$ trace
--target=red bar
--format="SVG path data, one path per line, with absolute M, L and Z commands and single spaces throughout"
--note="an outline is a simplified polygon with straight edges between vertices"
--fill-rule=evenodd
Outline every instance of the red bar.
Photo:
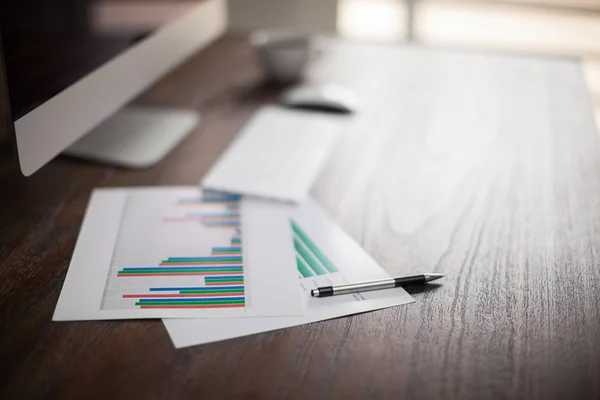
M 174 262 L 166 263 L 161 263 L 158 265 L 163 266 L 196 266 L 200 267 L 205 266 L 214 266 L 227 265 L 240 266 L 242 265 L 242 261 L 232 261 L 228 262 L 220 261 L 218 262 L 201 262 L 203 263 L 195 262 L 182 262 L 172 263 Z
M 201 305 L 191 305 L 185 306 L 187 305 L 169 306 L 140 306 L 141 309 L 191 309 L 195 309 L 218 308 L 244 308 L 246 304 L 232 304 L 230 305 L 209 305 L 205 306 Z
M 243 284 L 243 280 L 242 282 L 206 282 L 206 286 L 219 286 L 236 285 L 241 285 Z
M 214 256 L 223 255 L 242 255 L 242 252 L 212 252 L 211 256 L 212 255 Z
M 191 297 L 226 297 L 243 295 L 245 293 L 243 292 L 236 292 L 217 294 L 127 294 L 123 295 L 123 298 L 168 298 Z
M 163 273 L 141 274 L 121 274 L 117 277 L 129 277 L 133 276 L 137 277 L 150 276 L 185 276 L 208 275 L 236 275 L 243 274 L 243 272 L 226 272 L 228 273 L 221 272 L 217 273 L 195 272 L 183 272 L 179 273 Z

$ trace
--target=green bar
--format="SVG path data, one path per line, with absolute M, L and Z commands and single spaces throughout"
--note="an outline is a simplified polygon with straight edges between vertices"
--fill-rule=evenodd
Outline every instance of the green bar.
M 241 291 L 245 289 L 241 288 L 243 289 L 226 289 L 207 287 L 202 288 L 186 289 L 179 291 L 182 292 L 190 292 L 209 293 L 218 292 Z M 209 290 L 211 289 L 216 289 L 214 290 Z M 236 285 L 234 286 L 238 286 L 240 285 Z
M 229 282 L 234 283 L 243 283 L 243 278 L 239 278 L 237 279 L 216 279 L 204 280 L 208 283 L 225 283 Z
M 297 268 L 298 270 L 304 278 L 307 278 L 313 276 L 313 274 L 308 267 L 301 258 L 297 256 L 296 258 L 297 260 Z
M 197 264 L 206 263 L 213 263 L 217 262 L 221 263 L 236 262 L 242 262 L 242 261 L 241 257 L 237 256 L 233 257 L 235 258 L 225 258 L 217 260 L 193 260 L 195 259 L 187 260 L 163 260 L 160 262 L 164 264 L 181 263 L 199 263 Z
M 296 251 L 298 252 L 303 259 L 311 268 L 317 275 L 322 275 L 327 273 L 317 261 L 303 246 L 295 237 L 294 239 L 294 243 Z
M 158 272 L 180 270 L 186 270 L 190 271 L 195 270 L 209 272 L 237 272 L 243 270 L 243 266 L 239 266 L 223 267 L 215 266 L 215 268 L 210 269 L 206 269 L 206 267 L 194 266 L 187 267 L 183 266 L 173 266 L 169 267 L 145 268 L 141 268 L 133 270 L 120 270 L 119 273 L 126 273 L 147 272 L 151 271 Z
M 216 276 L 206 276 L 207 280 L 232 280 L 243 279 L 244 277 L 242 274 L 242 272 L 240 272 L 239 275 L 234 275 L 226 276 L 228 275 Z
M 191 272 L 220 273 L 232 273 L 230 272 L 239 273 L 243 273 L 243 269 L 242 268 L 233 270 L 226 269 L 222 270 L 212 270 L 208 271 L 203 269 L 182 269 L 160 270 L 147 270 L 125 271 L 119 271 L 118 274 L 147 274 L 168 273 Z
M 209 293 L 220 294 L 242 294 L 245 292 L 242 290 L 233 290 L 213 291 L 199 291 L 192 290 L 188 291 L 180 291 L 179 294 L 205 294 Z
M 215 267 L 211 269 L 207 269 L 203 266 L 170 266 L 168 267 L 146 268 L 141 269 L 129 270 L 122 270 L 118 271 L 127 273 L 140 271 L 143 272 L 152 271 L 185 270 L 196 270 L 209 272 L 213 271 L 220 272 L 235 272 L 243 270 L 243 266 L 212 266 Z
M 213 281 L 228 280 L 242 280 L 245 278 L 242 276 L 206 276 L 207 280 Z
M 233 301 L 211 302 L 136 302 L 136 306 L 145 306 L 143 305 L 152 306 L 165 306 L 173 305 L 171 306 L 182 305 L 219 305 L 242 304 L 246 304 L 243 300 L 241 301 Z
M 296 234 L 302 241 L 310 250 L 314 254 L 330 273 L 338 272 L 339 271 L 335 266 L 326 256 L 314 243 L 300 228 L 294 221 L 291 221 L 292 226 L 293 230 Z
M 170 301 L 159 298 L 154 299 L 148 299 L 152 301 L 138 301 L 137 303 L 145 304 L 146 303 L 190 303 L 188 302 L 195 303 L 209 303 L 222 302 L 227 303 L 232 302 L 236 303 L 243 302 L 246 300 L 244 298 L 232 299 L 222 299 L 217 298 L 213 299 L 202 299 L 186 298 L 170 299 L 175 301 Z
M 242 303 L 246 300 L 244 299 L 227 300 L 221 299 L 209 299 L 206 301 L 195 299 L 190 299 L 182 298 L 177 301 L 166 301 L 163 299 L 152 299 L 152 301 L 148 301 L 144 302 L 140 301 L 136 302 L 141 304 L 160 303 L 178 304 L 181 303 L 238 303 Z

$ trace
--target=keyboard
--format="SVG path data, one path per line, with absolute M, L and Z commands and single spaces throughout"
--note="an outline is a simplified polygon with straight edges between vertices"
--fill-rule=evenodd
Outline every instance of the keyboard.
M 304 199 L 323 166 L 330 152 L 340 136 L 345 123 L 349 117 L 319 112 L 302 111 L 270 106 L 259 110 L 200 183 L 207 189 L 272 198 L 287 201 L 298 202 Z

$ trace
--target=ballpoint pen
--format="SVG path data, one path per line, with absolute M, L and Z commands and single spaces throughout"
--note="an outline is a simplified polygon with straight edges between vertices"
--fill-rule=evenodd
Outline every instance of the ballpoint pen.
M 419 284 L 423 284 L 442 278 L 445 274 L 433 273 L 425 273 L 421 274 L 402 277 L 395 277 L 383 279 L 336 286 L 326 286 L 311 290 L 311 296 L 316 297 L 324 297 L 368 291 L 378 290 Z

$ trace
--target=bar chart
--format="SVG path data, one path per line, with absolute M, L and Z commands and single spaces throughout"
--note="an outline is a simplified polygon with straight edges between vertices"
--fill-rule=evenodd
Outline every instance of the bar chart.
M 355 261 L 338 264 L 340 269 L 332 259 L 341 259 L 340 255 L 345 255 L 346 251 L 330 243 L 327 232 L 321 229 L 328 226 L 322 220 L 304 217 L 301 222 L 306 224 L 306 228 L 302 228 L 296 219 L 290 220 L 296 259 L 296 264 L 299 275 L 300 285 L 308 297 L 311 290 L 322 286 L 343 285 L 352 282 L 353 277 L 349 277 L 349 265 L 355 265 Z M 319 299 L 309 298 L 309 306 L 317 309 L 347 302 L 349 297 L 358 302 L 366 300 L 362 293 L 357 293 L 345 298 L 335 297 L 324 299 Z M 314 210 L 314 205 L 312 204 L 308 207 L 301 208 L 301 210 L 310 210 L 315 213 L 320 213 Z M 320 221 L 321 225 L 315 225 L 316 221 Z
M 308 199 L 287 215 L 284 228 L 293 235 L 286 235 L 285 239 L 291 250 L 291 260 L 297 262 L 293 270 L 296 284 L 302 288 L 306 315 L 299 317 L 278 317 L 243 319 L 238 318 L 202 319 L 165 319 L 164 323 L 174 343 L 177 348 L 205 343 L 299 325 L 408 303 L 414 300 L 400 288 L 321 298 L 310 297 L 310 290 L 318 287 L 387 278 L 389 276 L 359 245 L 334 223 L 316 201 Z M 244 233 L 251 237 L 244 227 Z
M 296 258 L 298 271 L 300 274 L 300 278 L 308 278 L 321 275 L 325 275 L 339 272 L 339 270 L 316 244 L 300 227 L 295 221 L 291 220 L 291 226 L 293 234 L 294 247 L 296 251 Z
M 239 318 L 285 316 L 304 315 L 304 297 L 298 285 L 298 273 L 289 220 L 291 205 L 238 195 L 202 190 L 196 186 L 104 188 L 93 191 L 53 318 L 58 321 L 164 318 Z
M 119 309 L 190 309 L 245 308 L 247 304 L 240 209 L 241 196 L 221 193 L 206 193 L 199 196 L 167 199 L 148 205 L 148 198 L 130 196 L 121 225 L 121 231 L 119 235 L 105 287 L 101 308 L 110 310 Z M 138 211 L 142 203 L 153 212 L 143 215 Z M 154 219 L 148 219 L 147 215 L 154 215 Z M 152 254 L 148 254 L 148 249 L 153 249 Z

